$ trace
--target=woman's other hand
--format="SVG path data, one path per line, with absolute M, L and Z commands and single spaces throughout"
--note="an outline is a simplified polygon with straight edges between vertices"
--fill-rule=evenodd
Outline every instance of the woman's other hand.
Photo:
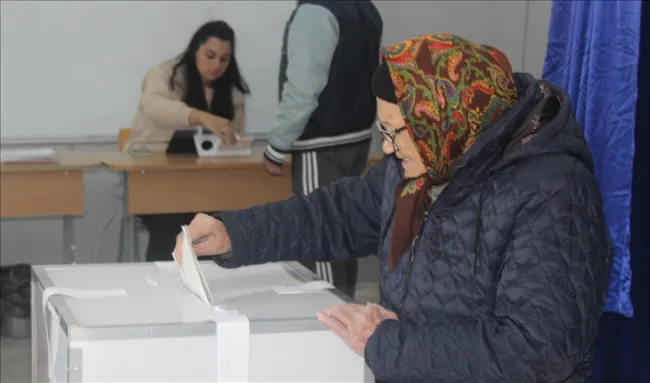
M 341 338 L 342 338 L 349 347 L 359 354 L 363 356 L 367 341 L 382 321 L 387 320 L 398 320 L 397 315 L 376 304 L 367 303 L 367 305 L 351 304 L 343 304 L 330 307 L 323 310 L 318 313 L 318 318 Z
M 216 116 L 210 113 L 198 110 L 193 110 L 190 114 L 190 123 L 194 125 L 199 125 L 220 137 L 227 145 L 235 145 L 237 141 L 235 133 L 230 124 L 230 121 L 224 118 Z
M 193 243 L 193 249 L 197 257 L 219 255 L 227 253 L 231 251 L 231 244 L 229 235 L 225 226 L 222 222 L 215 218 L 205 214 L 201 213 L 196 215 L 188 226 L 188 231 Z M 181 263 L 183 240 L 182 233 L 177 236 L 176 245 L 174 252 L 177 262 Z

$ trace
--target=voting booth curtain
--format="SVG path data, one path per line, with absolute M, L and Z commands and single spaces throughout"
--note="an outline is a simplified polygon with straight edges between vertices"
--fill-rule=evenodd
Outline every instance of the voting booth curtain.
M 605 215 L 614 252 L 614 261 L 604 315 L 602 319 L 594 371 L 594 381 L 606 383 L 650 383 L 649 367 L 641 364 L 650 360 L 648 335 L 650 324 L 648 308 L 650 242 L 646 227 L 650 224 L 649 198 L 650 168 L 648 150 L 650 143 L 650 76 L 641 68 L 650 68 L 649 4 L 644 5 L 639 0 L 583 1 L 553 0 L 547 54 L 544 66 L 543 78 L 565 88 L 571 96 L 577 119 L 582 125 L 596 165 L 596 173 L 604 200 Z

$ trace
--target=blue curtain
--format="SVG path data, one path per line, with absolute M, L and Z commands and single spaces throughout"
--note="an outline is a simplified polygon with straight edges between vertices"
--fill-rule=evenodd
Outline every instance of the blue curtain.
M 615 258 L 605 310 L 601 323 L 594 367 L 594 381 L 600 383 L 650 383 L 650 280 L 650 236 L 646 230 L 650 225 L 650 154 L 647 148 L 650 143 L 650 31 L 650 4 L 636 0 L 580 1 L 554 0 L 549 29 L 549 42 L 543 77 L 567 89 L 576 107 L 576 116 L 583 126 L 596 163 L 597 175 L 605 203 L 605 212 Z M 635 142 L 639 149 L 635 151 Z
M 650 164 L 650 151 L 646 149 L 650 141 L 650 64 L 650 3 L 645 2 L 642 9 L 642 18 L 638 81 L 638 96 L 636 116 L 635 141 L 639 147 L 634 156 L 632 193 L 631 232 L 630 248 L 631 252 L 632 283 L 631 296 L 634 309 L 634 318 L 626 318 L 617 314 L 606 313 L 602 319 L 595 363 L 595 383 L 650 383 L 650 300 L 647 295 L 650 291 L 650 236 L 647 231 L 650 226 Z
M 554 0 L 548 34 L 549 40 L 543 75 L 545 79 L 564 87 L 572 98 L 577 118 L 584 128 L 587 140 L 595 160 L 596 173 L 604 200 L 606 220 L 614 249 L 614 262 L 605 310 L 631 317 L 633 312 L 630 296 L 631 278 L 629 245 L 633 155 L 634 151 L 634 126 L 637 95 L 637 73 L 639 50 L 641 0 L 582 1 Z

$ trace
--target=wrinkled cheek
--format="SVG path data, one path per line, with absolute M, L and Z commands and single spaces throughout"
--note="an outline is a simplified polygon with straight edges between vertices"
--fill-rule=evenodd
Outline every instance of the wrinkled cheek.
M 418 175 L 420 175 L 424 174 L 427 170 L 425 164 L 420 160 L 418 160 L 417 163 L 417 169 Z

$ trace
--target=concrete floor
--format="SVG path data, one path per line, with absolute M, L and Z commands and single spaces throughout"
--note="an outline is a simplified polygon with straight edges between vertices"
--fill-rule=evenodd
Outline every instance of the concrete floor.
M 0 337 L 0 382 L 7 383 L 22 383 L 31 381 L 31 349 L 29 339 L 15 339 L 4 337 Z
M 29 339 L 16 339 L 5 337 L 0 337 L 0 383 L 22 383 L 31 381 L 31 347 Z M 368 278 L 372 278 L 372 275 L 367 274 L 362 271 L 360 274 L 360 281 L 357 287 L 357 293 L 355 298 L 359 303 L 373 302 L 377 302 L 378 298 L 378 286 L 376 281 L 367 281 Z

